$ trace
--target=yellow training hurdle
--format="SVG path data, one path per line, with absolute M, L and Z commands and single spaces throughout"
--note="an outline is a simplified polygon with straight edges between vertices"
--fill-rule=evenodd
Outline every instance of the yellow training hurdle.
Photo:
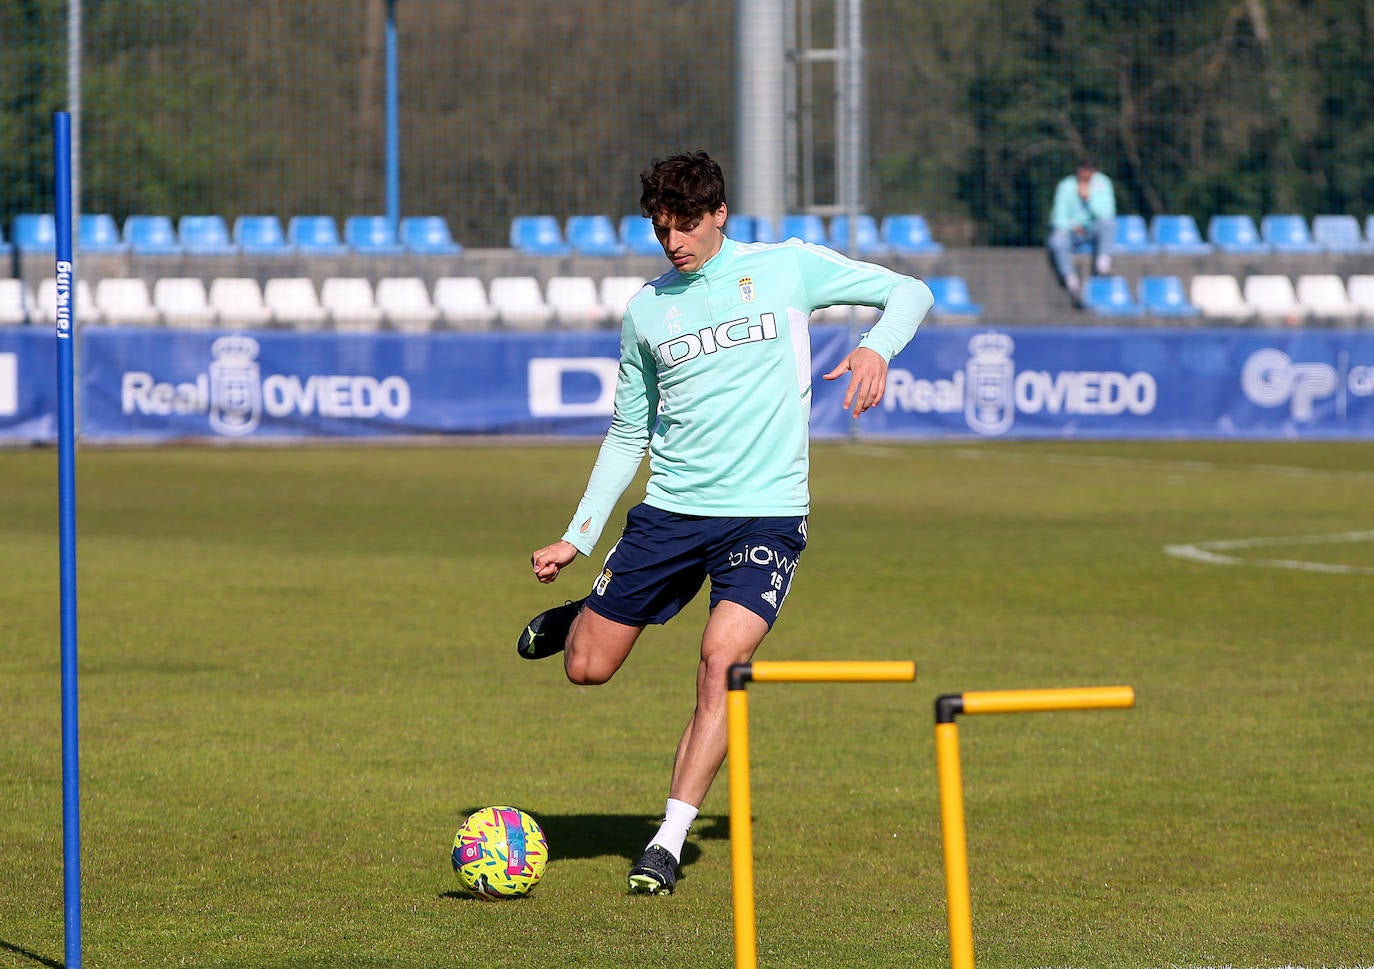
M 1121 708 L 1134 706 L 1134 690 L 1128 686 L 1105 687 L 980 691 L 942 695 L 936 699 L 935 740 L 952 969 L 974 969 L 966 832 L 957 724 L 957 715 Z M 916 679 L 915 663 L 904 661 L 762 661 L 733 665 L 728 672 L 728 766 L 733 916 L 735 933 L 735 969 L 757 969 L 757 949 L 750 780 L 747 684 L 752 682 L 908 682 Z
M 1132 707 L 1134 703 L 1134 690 L 1127 686 L 968 692 L 937 697 L 935 735 L 951 961 L 951 969 L 974 969 L 971 908 L 968 868 L 967 841 L 956 715 L 1096 709 Z
M 899 661 L 761 661 L 731 666 L 728 676 L 728 766 L 733 914 L 735 931 L 735 969 L 757 969 L 757 953 L 753 861 L 752 812 L 749 771 L 748 708 L 746 685 L 750 682 L 908 682 L 916 678 L 915 662 Z

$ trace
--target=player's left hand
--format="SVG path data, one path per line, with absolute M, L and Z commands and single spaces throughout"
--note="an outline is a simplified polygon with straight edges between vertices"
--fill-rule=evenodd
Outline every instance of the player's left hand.
M 847 372 L 852 375 L 842 405 L 844 409 L 852 411 L 852 416 L 856 419 L 864 412 L 880 403 L 884 398 L 888 363 L 878 352 L 860 346 L 852 351 L 831 371 L 822 376 L 827 380 L 835 380 Z

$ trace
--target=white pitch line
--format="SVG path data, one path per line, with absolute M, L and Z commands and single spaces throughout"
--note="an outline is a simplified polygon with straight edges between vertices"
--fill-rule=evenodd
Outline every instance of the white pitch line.
M 1272 567 L 1331 574 L 1374 575 L 1374 567 L 1355 566 L 1287 559 L 1260 559 L 1221 554 L 1228 550 L 1283 546 L 1335 544 L 1374 541 L 1374 531 L 1353 531 L 1347 532 L 1304 536 L 1260 537 L 1163 546 L 1165 553 L 1172 556 L 1215 565 L 1244 565 Z
M 1374 472 L 1360 470 L 1324 469 L 1268 464 L 1232 464 L 1204 461 L 1165 459 L 1156 460 L 1054 452 L 1015 452 L 974 448 L 959 448 L 952 451 L 956 456 L 967 460 L 1079 465 L 1136 470 L 1144 468 L 1196 472 L 1254 472 L 1298 478 L 1314 477 L 1345 478 L 1374 481 Z M 1356 566 L 1288 559 L 1261 559 L 1222 554 L 1229 550 L 1279 546 L 1312 545 L 1374 541 L 1374 531 L 1354 531 L 1323 535 L 1254 538 L 1168 545 L 1163 550 L 1171 556 L 1217 565 L 1249 565 L 1333 574 L 1374 575 L 1374 567 Z
M 1325 469 L 1269 464 L 1232 464 L 1219 462 L 1171 459 L 1148 459 L 1055 452 L 1011 452 L 988 449 L 962 448 L 954 451 L 957 456 L 968 460 L 1077 465 L 1104 467 L 1117 467 L 1127 470 L 1147 468 L 1200 472 L 1255 472 L 1300 478 L 1311 477 L 1331 477 L 1374 481 L 1374 471 L 1339 469 Z

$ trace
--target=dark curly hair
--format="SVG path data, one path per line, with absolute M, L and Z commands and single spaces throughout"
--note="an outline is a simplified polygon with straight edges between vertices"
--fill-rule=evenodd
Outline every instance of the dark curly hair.
M 686 221 L 717 210 L 726 203 L 725 182 L 722 168 L 704 151 L 676 154 L 664 159 L 654 160 L 650 168 L 641 174 L 642 195 L 640 204 L 643 214 L 650 219 L 662 214 L 676 221 Z

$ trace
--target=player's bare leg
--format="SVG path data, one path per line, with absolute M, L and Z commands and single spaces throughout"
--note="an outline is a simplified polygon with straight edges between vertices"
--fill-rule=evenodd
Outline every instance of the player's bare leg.
M 567 640 L 564 665 L 568 680 L 578 685 L 597 685 L 607 682 L 624 663 L 644 627 L 625 624 L 605 617 L 584 607 L 573 621 Z
M 770 627 L 765 620 L 738 604 L 724 600 L 713 609 L 703 634 L 697 681 L 697 703 L 677 748 L 664 824 L 629 875 L 631 891 L 655 894 L 673 892 L 682 849 L 690 825 L 725 758 L 727 750 L 727 672 L 731 665 L 749 661 Z
M 768 623 L 755 613 L 734 602 L 722 601 L 713 610 L 704 630 L 697 679 L 697 700 L 695 709 L 679 744 L 668 796 L 699 806 L 725 759 L 727 748 L 727 674 L 730 666 L 750 661 L 769 629 Z

